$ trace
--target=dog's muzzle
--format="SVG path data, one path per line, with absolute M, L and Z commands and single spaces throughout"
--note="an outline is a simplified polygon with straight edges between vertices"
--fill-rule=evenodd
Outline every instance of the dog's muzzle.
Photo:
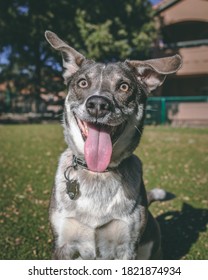
M 91 121 L 80 119 L 74 112 L 81 133 L 85 142 L 84 147 L 84 157 L 88 167 L 91 171 L 98 172 L 104 172 L 108 167 L 110 163 L 113 149 L 113 144 L 117 141 L 124 129 L 126 124 L 125 122 L 121 123 L 115 127 L 105 123 L 105 117 L 108 118 L 112 112 L 114 114 L 114 107 L 111 101 L 108 97 L 101 95 L 92 95 L 86 100 L 85 107 Z

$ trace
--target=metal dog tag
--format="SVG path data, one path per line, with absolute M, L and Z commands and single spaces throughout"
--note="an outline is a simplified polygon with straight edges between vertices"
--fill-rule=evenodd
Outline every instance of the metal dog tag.
M 79 186 L 77 181 L 76 180 L 72 181 L 70 180 L 66 182 L 66 193 L 70 196 L 68 197 L 72 200 L 76 199 L 79 194 Z

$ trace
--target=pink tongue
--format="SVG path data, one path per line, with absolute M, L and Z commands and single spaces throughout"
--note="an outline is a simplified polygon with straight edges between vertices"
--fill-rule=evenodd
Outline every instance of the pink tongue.
M 108 132 L 104 129 L 88 123 L 88 135 L 87 139 L 85 143 L 84 151 L 85 155 L 85 159 L 88 167 L 91 171 L 98 172 L 104 172 L 108 166 L 110 162 L 112 153 L 112 145 L 111 138 Z

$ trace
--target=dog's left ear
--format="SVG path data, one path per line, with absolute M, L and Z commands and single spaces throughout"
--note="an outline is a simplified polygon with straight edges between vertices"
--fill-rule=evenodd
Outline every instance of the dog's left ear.
M 148 92 L 149 93 L 154 90 L 161 85 L 164 81 L 167 75 L 172 74 L 179 70 L 182 65 L 182 60 L 180 56 L 179 55 L 175 55 L 175 56 L 168 57 L 143 61 L 127 61 L 128 64 L 132 66 L 136 69 L 136 74 L 139 81 L 147 88 Z
M 53 48 L 61 52 L 63 61 L 63 66 L 65 69 L 63 76 L 66 84 L 68 79 L 68 78 L 74 74 L 80 67 L 85 57 L 67 44 L 63 41 L 54 33 L 50 31 L 46 31 L 45 34 L 45 36 L 47 40 Z

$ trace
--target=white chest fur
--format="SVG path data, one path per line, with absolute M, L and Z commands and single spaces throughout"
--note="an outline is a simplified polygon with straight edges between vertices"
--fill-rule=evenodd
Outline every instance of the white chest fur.
M 58 208 L 58 212 L 63 214 L 63 218 L 74 218 L 80 221 L 81 223 L 89 225 L 93 228 L 99 227 L 108 222 L 114 219 L 125 219 L 125 216 L 129 213 L 135 202 L 127 199 L 125 195 L 121 185 L 122 183 L 119 178 L 115 179 L 115 175 L 110 173 L 100 174 L 97 177 L 97 173 L 89 175 L 89 171 L 82 170 L 80 173 L 72 171 L 69 176 L 69 179 L 74 180 L 77 182 L 79 190 L 79 195 L 76 200 L 71 200 L 66 191 L 66 182 L 62 175 L 57 176 L 56 185 L 56 197 Z

